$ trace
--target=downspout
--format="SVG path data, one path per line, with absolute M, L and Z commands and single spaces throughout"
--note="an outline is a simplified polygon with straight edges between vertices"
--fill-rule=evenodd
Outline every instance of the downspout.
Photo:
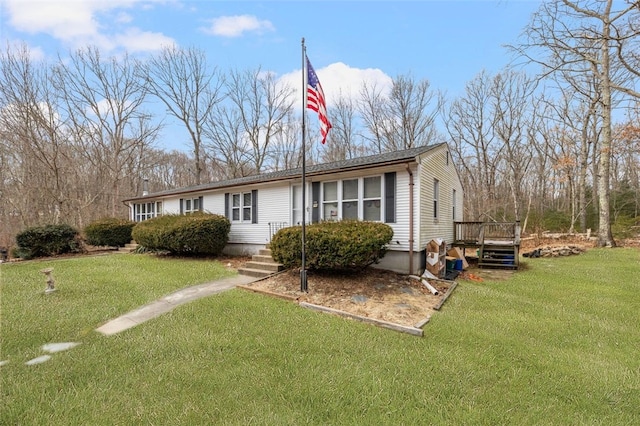
M 409 164 L 407 164 L 406 169 L 409 175 L 409 186 L 410 190 L 409 199 L 409 274 L 413 274 L 414 270 L 413 266 L 414 250 L 414 209 L 414 177 Z

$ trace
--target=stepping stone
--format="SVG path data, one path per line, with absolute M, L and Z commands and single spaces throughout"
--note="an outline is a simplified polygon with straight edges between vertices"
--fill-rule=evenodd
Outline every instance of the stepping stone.
M 64 342 L 60 343 L 51 343 L 43 345 L 41 349 L 46 352 L 50 353 L 54 353 L 68 350 L 74 347 L 79 345 L 81 343 L 73 342 Z
M 380 290 L 386 288 L 386 284 L 382 283 L 377 283 L 379 284 L 375 284 L 374 287 L 376 290 Z
M 362 295 L 353 295 L 351 298 L 352 301 L 358 303 L 365 303 L 368 299 L 366 296 Z
M 35 358 L 26 362 L 25 364 L 28 365 L 34 365 L 43 363 L 48 361 L 52 358 L 51 357 L 50 355 L 42 355 L 42 356 Z
M 395 307 L 403 309 L 408 309 L 412 308 L 412 306 L 408 304 L 404 303 L 397 303 L 396 305 L 395 303 Z
M 400 290 L 402 293 L 407 294 L 414 294 L 414 292 L 412 288 L 408 287 L 401 287 Z

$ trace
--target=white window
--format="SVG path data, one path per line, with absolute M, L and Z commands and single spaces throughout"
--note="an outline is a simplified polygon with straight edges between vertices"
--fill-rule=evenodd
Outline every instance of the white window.
M 367 221 L 381 221 L 381 179 L 380 175 L 375 177 L 370 177 L 364 178 L 363 212 L 363 219 Z
M 357 220 L 378 221 L 382 220 L 383 215 L 382 206 L 382 195 L 383 191 L 382 184 L 383 178 L 380 176 L 369 177 L 330 182 L 324 182 L 322 186 L 322 220 L 334 220 L 347 219 Z
M 434 179 L 433 192 L 433 218 L 437 220 L 439 218 L 439 214 L 438 210 L 439 208 L 439 181 L 438 179 Z
M 338 205 L 338 181 L 333 182 L 327 182 L 323 183 L 323 220 L 339 220 Z
M 301 225 L 303 216 L 302 215 L 302 185 L 294 185 L 292 188 L 292 223 L 295 225 Z
M 139 222 L 159 216 L 161 216 L 162 212 L 162 202 L 158 201 L 159 202 L 139 203 L 134 204 L 134 221 Z
M 358 192 L 358 179 L 351 179 L 342 181 L 342 219 L 349 219 L 358 220 L 358 209 L 359 205 L 358 200 L 359 195 Z
M 195 198 L 191 199 L 184 199 L 183 202 L 183 212 L 184 214 L 188 214 L 200 211 L 202 210 L 202 204 L 201 206 L 202 200 L 199 198 Z
M 452 218 L 455 222 L 456 218 L 456 200 L 457 196 L 456 191 L 457 190 L 453 189 L 452 198 Z
M 252 222 L 252 194 L 250 191 L 245 193 L 240 193 L 232 194 L 232 221 L 248 222 Z

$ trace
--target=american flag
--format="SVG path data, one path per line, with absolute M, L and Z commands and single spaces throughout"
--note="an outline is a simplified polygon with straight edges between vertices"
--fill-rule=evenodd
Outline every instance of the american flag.
M 318 113 L 318 117 L 320 122 L 320 131 L 322 138 L 322 144 L 326 143 L 326 137 L 332 126 L 328 119 L 327 114 L 324 93 L 321 84 L 308 58 L 306 58 L 307 66 L 307 108 Z

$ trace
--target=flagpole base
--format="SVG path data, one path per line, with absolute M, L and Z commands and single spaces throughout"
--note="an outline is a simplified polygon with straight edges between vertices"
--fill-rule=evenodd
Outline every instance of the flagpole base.
M 306 270 L 302 269 L 300 272 L 300 291 L 303 292 L 308 292 L 307 272 Z

